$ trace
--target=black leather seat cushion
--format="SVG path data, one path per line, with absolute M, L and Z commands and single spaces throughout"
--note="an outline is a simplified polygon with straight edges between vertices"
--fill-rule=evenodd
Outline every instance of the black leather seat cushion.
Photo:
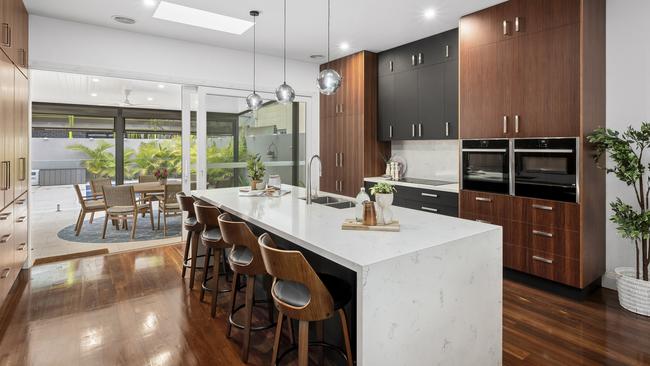
M 204 240 L 215 242 L 221 241 L 222 237 L 221 233 L 219 229 L 220 228 L 212 228 L 210 229 L 204 230 L 201 235 L 201 238 Z
M 248 248 L 241 246 L 235 246 L 231 251 L 229 258 L 231 262 L 240 265 L 244 266 L 250 264 L 253 259 L 253 254 Z
M 292 306 L 299 307 L 303 307 L 309 303 L 310 299 L 310 293 L 305 285 L 291 281 L 282 280 L 278 280 L 274 287 L 274 295 L 280 300 Z M 351 300 L 352 294 L 351 287 L 346 281 L 334 276 L 326 274 L 317 274 L 333 298 L 335 311 L 346 305 Z
M 194 217 L 189 217 L 184 220 L 184 224 L 187 230 L 188 229 L 195 227 L 198 223 L 197 219 Z

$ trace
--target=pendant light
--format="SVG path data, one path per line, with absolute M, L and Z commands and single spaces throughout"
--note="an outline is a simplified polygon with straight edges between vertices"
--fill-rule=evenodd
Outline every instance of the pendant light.
M 256 17 L 259 16 L 259 11 L 255 10 L 251 10 L 250 14 L 253 18 L 254 22 L 253 31 L 253 92 L 247 96 L 246 101 L 248 106 L 252 111 L 256 111 L 261 107 L 263 103 L 263 99 L 260 95 L 256 93 Z
M 275 92 L 277 101 L 282 104 L 287 104 L 292 102 L 295 98 L 295 93 L 293 88 L 286 83 L 286 0 L 284 0 L 284 80 L 283 84 L 278 87 Z
M 330 4 L 330 0 L 328 0 L 328 15 L 327 38 L 327 64 L 328 68 L 320 72 L 318 79 L 318 88 L 321 94 L 328 95 L 335 94 L 337 90 L 341 84 L 341 77 L 339 73 L 333 69 L 329 68 L 330 58 L 330 11 L 331 7 Z

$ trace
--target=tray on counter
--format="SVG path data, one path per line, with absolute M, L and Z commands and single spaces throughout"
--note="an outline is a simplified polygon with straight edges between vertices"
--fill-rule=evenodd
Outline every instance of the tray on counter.
M 354 219 L 348 219 L 343 222 L 341 229 L 344 230 L 370 231 L 400 232 L 400 223 L 396 220 L 389 224 L 383 225 L 369 226 L 357 221 Z

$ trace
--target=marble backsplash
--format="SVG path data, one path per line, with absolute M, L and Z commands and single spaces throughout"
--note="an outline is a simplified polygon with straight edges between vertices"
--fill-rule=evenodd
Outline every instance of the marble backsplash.
M 407 164 L 407 171 L 406 176 L 411 178 L 432 179 L 449 180 L 455 182 L 459 181 L 459 140 L 425 140 L 421 141 L 392 141 L 392 154 L 399 156 L 406 160 Z

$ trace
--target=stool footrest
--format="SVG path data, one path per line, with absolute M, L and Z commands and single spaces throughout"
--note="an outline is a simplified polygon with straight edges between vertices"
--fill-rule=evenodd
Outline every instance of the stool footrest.
M 236 322 L 233 317 L 237 312 L 245 308 L 245 304 L 242 304 L 237 307 L 234 310 L 229 316 L 228 319 L 229 323 L 234 327 L 240 329 L 244 329 L 243 325 Z M 251 331 L 261 331 L 265 330 L 270 329 L 276 326 L 276 321 L 266 325 L 254 327 L 251 326 Z M 262 304 L 266 304 L 270 303 L 266 300 L 255 300 L 254 307 Z
M 308 348 L 315 347 L 319 347 L 335 351 L 345 360 L 347 361 L 347 357 L 345 352 L 339 347 L 325 342 L 318 341 L 308 342 Z M 299 349 L 297 344 L 293 344 L 293 345 L 279 355 L 274 366 L 278 366 L 283 358 L 290 353 L 295 352 Z

